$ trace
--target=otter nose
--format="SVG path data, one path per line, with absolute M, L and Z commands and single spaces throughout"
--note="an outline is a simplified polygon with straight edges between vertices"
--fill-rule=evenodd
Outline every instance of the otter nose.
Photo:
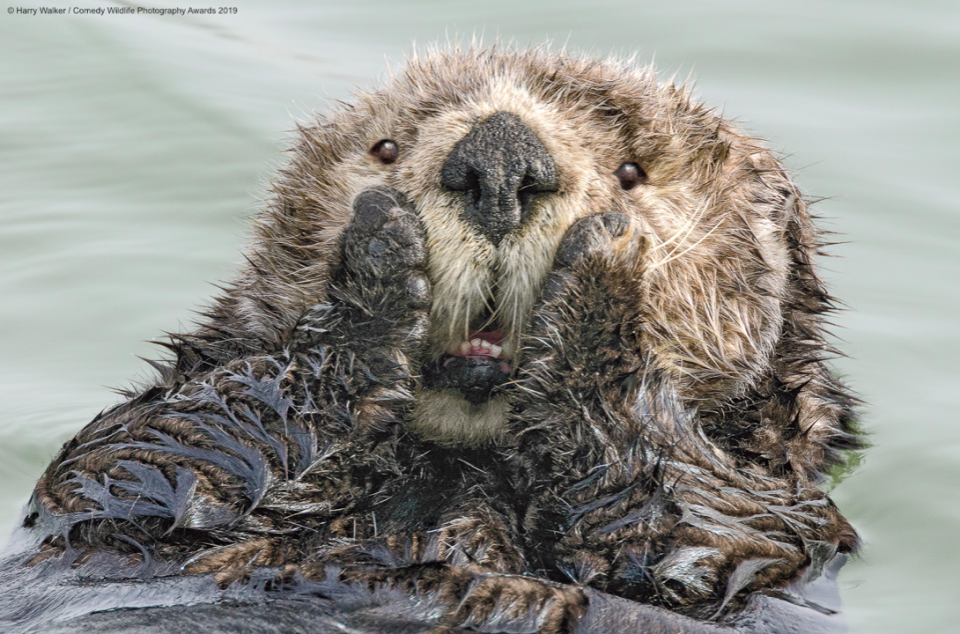
M 443 165 L 440 185 L 450 190 L 463 193 L 466 202 L 464 216 L 496 245 L 528 217 L 534 198 L 538 193 L 558 191 L 556 171 L 552 158 L 537 136 L 513 113 L 497 112 L 472 128 L 466 136 L 460 140 Z

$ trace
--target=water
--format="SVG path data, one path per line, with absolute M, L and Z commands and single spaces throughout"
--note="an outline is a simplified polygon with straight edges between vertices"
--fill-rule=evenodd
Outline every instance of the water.
M 785 152 L 805 192 L 829 198 L 816 207 L 846 243 L 833 247 L 827 275 L 835 292 L 851 308 L 837 318 L 841 347 L 852 356 L 836 363 L 840 371 L 868 402 L 862 421 L 873 445 L 858 468 L 831 493 L 865 538 L 864 554 L 840 575 L 845 607 L 853 632 L 960 632 L 960 586 L 955 569 L 960 553 L 960 420 L 957 414 L 960 292 L 960 223 L 957 148 L 960 144 L 960 5 L 948 2 L 784 1 L 598 2 L 473 3 L 372 1 L 334 6 L 292 1 L 257 3 L 243 0 L 236 14 L 195 17 L 10 15 L 0 6 L 0 416 L 0 533 L 8 534 L 36 478 L 62 442 L 117 397 L 108 389 L 147 375 L 141 357 L 159 354 L 148 340 L 188 326 L 191 312 L 215 291 L 209 283 L 228 278 L 238 265 L 246 225 L 282 157 L 283 140 L 293 121 L 383 77 L 386 62 L 396 65 L 412 47 L 480 34 L 525 46 L 546 41 L 596 55 L 636 53 L 641 61 L 654 60 L 665 76 L 693 77 L 702 98 Z

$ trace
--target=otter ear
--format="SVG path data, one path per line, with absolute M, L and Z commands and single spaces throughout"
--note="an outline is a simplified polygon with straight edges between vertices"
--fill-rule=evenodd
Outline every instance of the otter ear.
M 773 189 L 781 200 L 782 221 L 790 258 L 788 279 L 782 307 L 783 324 L 781 334 L 771 356 L 770 371 L 746 397 L 751 403 L 740 403 L 752 411 L 752 428 L 740 444 L 743 449 L 759 454 L 782 468 L 789 468 L 811 482 L 819 480 L 826 469 L 842 461 L 841 451 L 862 447 L 855 428 L 855 409 L 860 403 L 826 366 L 828 360 L 842 355 L 826 341 L 825 317 L 836 310 L 836 302 L 828 293 L 816 270 L 815 260 L 823 247 L 806 204 L 790 181 L 784 179 Z

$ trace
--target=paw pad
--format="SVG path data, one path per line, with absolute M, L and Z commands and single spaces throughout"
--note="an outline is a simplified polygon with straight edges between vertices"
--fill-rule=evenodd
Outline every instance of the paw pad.
M 391 276 L 401 271 L 422 267 L 426 261 L 425 233 L 410 203 L 402 193 L 385 185 L 365 189 L 357 195 L 353 203 L 354 217 L 344 234 L 344 264 L 346 272 L 368 277 Z
M 567 232 L 557 251 L 555 262 L 556 267 L 569 267 L 593 254 L 611 254 L 614 240 L 624 235 L 630 224 L 630 219 L 625 215 L 613 212 L 606 212 L 585 217 L 577 221 Z

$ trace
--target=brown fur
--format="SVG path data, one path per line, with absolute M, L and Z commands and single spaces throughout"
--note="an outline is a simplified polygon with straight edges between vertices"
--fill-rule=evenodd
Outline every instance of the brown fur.
M 824 342 L 823 318 L 834 306 L 814 268 L 819 242 L 806 203 L 778 160 L 764 146 L 692 99 L 685 87 L 657 83 L 653 71 L 623 63 L 575 59 L 542 51 L 438 51 L 411 59 L 399 77 L 324 118 L 302 125 L 256 230 L 245 271 L 212 306 L 196 331 L 173 338 L 176 357 L 158 382 L 97 419 L 66 446 L 36 487 L 37 512 L 67 518 L 64 536 L 77 546 L 135 552 L 127 538 L 149 545 L 158 555 L 181 560 L 186 573 L 214 572 L 227 585 L 255 567 L 278 567 L 280 578 L 322 578 L 332 564 L 350 579 L 392 584 L 433 575 L 452 606 L 441 623 L 466 626 L 538 611 L 542 632 L 572 632 L 587 603 L 577 583 L 708 618 L 748 591 L 786 584 L 811 563 L 811 543 L 850 551 L 857 536 L 816 484 L 844 450 L 858 446 L 852 427 L 852 400 L 823 363 L 834 351 Z M 439 186 L 439 167 L 472 126 L 498 111 L 514 113 L 536 134 L 555 161 L 561 189 L 538 200 L 530 219 L 495 247 L 461 219 L 461 197 Z M 419 384 L 419 369 L 462 340 L 478 317 L 490 308 L 516 354 L 517 379 L 481 407 Z M 182 504 L 122 522 L 135 483 L 149 476 L 131 462 L 154 468 Z M 353 214 L 358 193 L 374 185 L 397 199 L 395 208 L 375 222 Z M 384 510 L 424 495 L 455 473 L 431 520 Z M 387 269 L 371 271 L 365 239 L 394 240 Z M 627 160 L 641 164 L 647 183 L 625 191 L 612 173 Z M 400 160 L 384 165 L 369 150 L 382 138 L 397 142 Z

